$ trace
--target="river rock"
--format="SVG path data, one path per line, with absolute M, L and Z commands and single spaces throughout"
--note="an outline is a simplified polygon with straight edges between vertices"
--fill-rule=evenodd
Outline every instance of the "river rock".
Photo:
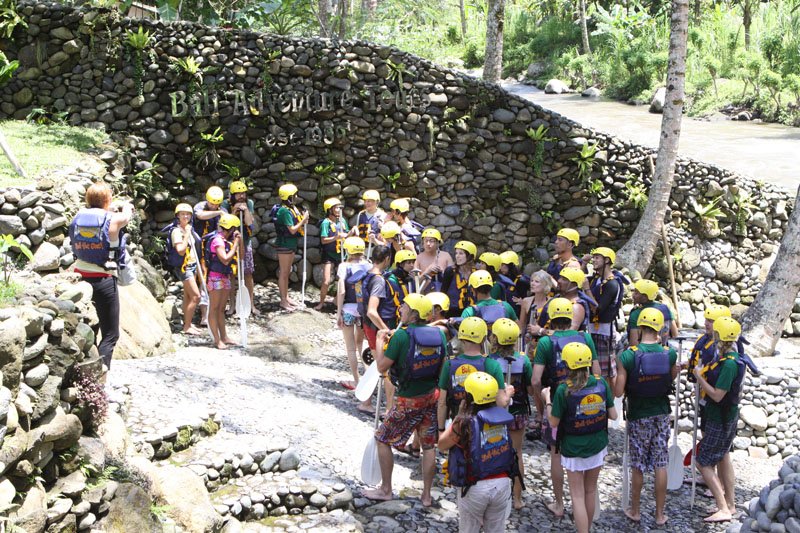
M 138 281 L 131 285 L 119 288 L 120 298 L 120 339 L 115 349 L 114 356 L 118 359 L 134 359 L 167 353 L 174 350 L 171 334 L 171 328 L 162 311 L 159 303 L 147 289 Z
M 115 493 L 114 499 L 110 502 L 108 514 L 98 525 L 100 531 L 134 531 L 146 533 L 158 533 L 164 530 L 159 519 L 151 513 L 152 502 L 149 496 L 143 489 L 131 483 L 121 483 Z
M 0 234 L 9 234 L 15 237 L 17 237 L 25 232 L 25 227 L 22 219 L 15 215 L 0 215 Z
M 740 408 L 740 416 L 742 420 L 756 431 L 762 431 L 766 430 L 768 426 L 767 415 L 765 411 L 761 408 L 753 405 L 742 405 Z
M 601 96 L 601 92 L 598 88 L 594 87 L 590 87 L 586 89 L 581 93 L 582 98 L 583 97 L 588 98 L 598 98 Z
M 742 264 L 735 259 L 728 257 L 723 257 L 714 262 L 714 266 L 716 273 L 716 278 L 726 283 L 734 283 L 740 280 L 745 274 L 745 270 Z
M 544 91 L 547 94 L 562 94 L 570 92 L 569 86 L 561 80 L 556 79 L 552 79 L 547 82 Z
M 12 393 L 16 392 L 20 379 L 20 373 L 22 369 L 23 358 L 26 341 L 25 322 L 16 317 L 0 322 L 0 372 L 2 372 L 2 382 Z
M 666 87 L 659 87 L 655 92 L 651 100 L 649 110 L 652 113 L 662 113 L 665 104 L 666 96 Z

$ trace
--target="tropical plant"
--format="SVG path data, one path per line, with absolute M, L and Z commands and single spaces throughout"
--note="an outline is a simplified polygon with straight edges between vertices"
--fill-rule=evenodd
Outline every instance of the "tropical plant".
M 8 286 L 10 282 L 10 278 L 12 262 L 11 253 L 16 250 L 30 261 L 34 258 L 30 250 L 25 244 L 21 243 L 13 236 L 9 234 L 5 234 L 0 237 L 0 255 L 2 255 L 3 283 L 4 285 Z
M 705 204 L 695 203 L 693 205 L 693 209 L 706 229 L 713 231 L 717 231 L 719 229 L 718 220 L 724 217 L 725 213 L 720 206 L 721 197 L 717 197 Z
M 6 39 L 10 39 L 14 31 L 17 27 L 27 28 L 28 24 L 17 11 L 17 6 L 15 0 L 2 0 L 0 3 L 0 36 Z
M 199 169 L 204 170 L 210 168 L 216 168 L 220 162 L 220 158 L 216 148 L 216 145 L 224 140 L 224 134 L 220 133 L 220 127 L 217 127 L 212 133 L 200 133 L 201 140 L 192 147 L 192 156 L 196 163 Z
M 144 61 L 143 54 L 144 50 L 149 47 L 152 37 L 149 31 L 144 31 L 141 25 L 136 32 L 130 30 L 126 33 L 125 42 L 131 51 L 134 64 L 134 79 L 137 93 L 140 97 L 143 96 Z
M 569 159 L 577 166 L 578 178 L 585 183 L 589 178 L 597 162 L 595 159 L 598 149 L 598 143 L 589 144 L 588 142 L 583 144 L 579 153 L 571 158 Z
M 395 63 L 390 59 L 386 61 L 386 63 L 389 69 L 389 79 L 395 82 L 398 87 L 402 88 L 404 83 L 404 75 L 408 74 L 405 63 Z
M 596 178 L 590 179 L 587 185 L 587 192 L 591 195 L 596 196 L 600 196 L 604 189 L 604 184 L 602 180 Z
M 529 164 L 532 168 L 536 177 L 541 177 L 541 172 L 544 160 L 544 155 L 545 143 L 555 140 L 554 138 L 547 135 L 549 129 L 542 123 L 537 129 L 529 128 L 526 130 L 526 134 L 530 140 L 534 143 L 534 149 L 533 158 L 529 160 Z
M 61 124 L 65 124 L 68 116 L 68 112 L 55 112 L 42 108 L 32 108 L 25 119 L 27 122 L 40 125 Z
M 393 174 L 387 175 L 379 175 L 387 185 L 389 185 L 392 190 L 395 190 L 398 183 L 401 177 L 401 173 L 399 172 Z
M 647 189 L 644 184 L 635 182 L 633 176 L 625 182 L 625 192 L 627 199 L 634 207 L 640 211 L 643 211 L 648 201 Z
M 5 55 L 1 50 L 0 53 L 0 87 L 6 84 L 12 77 L 14 73 L 19 67 L 19 62 L 16 60 L 9 61 Z
M 204 70 L 193 56 L 189 56 L 184 58 L 172 58 L 173 68 L 178 74 L 186 76 L 190 81 L 190 86 L 197 87 L 203 83 L 203 72 Z
M 753 201 L 753 196 L 747 192 L 739 190 L 732 194 L 733 202 L 734 233 L 738 236 L 747 236 L 747 223 L 752 215 L 752 209 L 756 207 Z

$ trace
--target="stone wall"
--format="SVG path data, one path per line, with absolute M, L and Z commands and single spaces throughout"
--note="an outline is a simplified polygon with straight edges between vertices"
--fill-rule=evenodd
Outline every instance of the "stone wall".
M 411 196 L 415 219 L 441 229 L 450 246 L 455 239 L 470 238 L 490 250 L 515 249 L 532 265 L 547 260 L 552 233 L 564 224 L 579 229 L 582 253 L 601 243 L 617 248 L 630 236 L 640 216 L 630 188 L 650 184 L 652 151 L 581 127 L 567 119 L 482 82 L 389 47 L 371 43 L 294 38 L 204 27 L 188 22 L 168 24 L 130 21 L 105 10 L 20 2 L 18 10 L 29 24 L 1 43 L 9 58 L 20 60 L 22 67 L 0 94 L 0 116 L 22 118 L 35 106 L 66 113 L 71 123 L 106 129 L 132 154 L 127 160 L 129 173 L 146 168 L 152 158 L 168 195 L 149 194 L 149 230 L 154 231 L 172 218 L 172 207 L 178 200 L 197 201 L 212 182 L 226 186 L 230 178 L 214 160 L 235 165 L 251 186 L 259 222 L 255 243 L 258 253 L 257 280 L 276 270 L 273 226 L 267 218 L 279 185 L 286 180 L 298 185 L 302 199 L 316 212 L 325 196 L 340 195 L 346 203 L 345 215 L 352 216 L 360 207 L 359 190 L 378 187 L 386 198 Z M 677 183 L 671 198 L 670 229 L 680 297 L 690 305 L 680 313 L 687 323 L 710 301 L 742 306 L 750 303 L 759 289 L 787 223 L 786 193 L 710 165 L 682 159 L 677 166 Z M 717 229 L 704 222 L 692 206 L 716 200 L 725 211 Z M 580 179 L 576 161 L 582 147 L 597 143 L 591 175 Z M 139 53 L 126 44 L 126 35 L 141 28 L 151 34 L 152 41 Z M 318 229 L 309 228 L 309 261 L 319 265 Z M 525 132 L 544 125 L 548 139 L 538 148 Z M 786 328 L 786 332 L 800 334 L 800 301 Z M 202 67 L 198 75 L 191 75 L 178 64 L 191 58 Z M 736 206 L 746 193 L 753 199 L 750 212 Z M 655 274 L 666 279 L 663 257 L 656 262 Z M 153 239 L 145 233 L 142 245 Z
M 784 531 L 790 533 L 800 533 L 800 456 L 795 455 L 787 459 L 779 470 L 778 477 L 763 488 L 758 497 L 754 498 L 749 502 L 746 514 L 741 518 L 742 522 L 741 527 L 734 525 L 732 531 L 739 533 Z

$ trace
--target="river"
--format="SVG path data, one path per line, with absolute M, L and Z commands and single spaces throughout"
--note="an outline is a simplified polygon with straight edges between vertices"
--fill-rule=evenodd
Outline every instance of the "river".
M 800 129 L 781 125 L 723 120 L 705 121 L 684 117 L 680 138 L 679 155 L 703 162 L 711 163 L 723 168 L 770 183 L 794 193 L 800 183 L 800 174 L 797 156 L 800 151 Z M 648 113 L 648 106 L 634 106 L 609 100 L 584 98 L 577 94 L 550 95 L 532 86 L 511 82 L 501 84 L 508 91 L 571 119 L 587 127 L 610 134 L 618 138 L 656 149 L 659 141 L 661 114 Z

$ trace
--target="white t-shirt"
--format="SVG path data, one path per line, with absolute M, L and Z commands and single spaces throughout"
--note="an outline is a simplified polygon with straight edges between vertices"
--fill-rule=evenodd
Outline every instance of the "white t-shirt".
M 351 273 L 359 271 L 367 271 L 371 269 L 372 265 L 369 261 L 363 259 L 355 263 L 349 262 L 340 263 L 337 270 L 337 279 L 346 279 L 348 268 Z M 343 303 L 342 311 L 356 317 L 360 316 L 357 307 L 357 303 Z

